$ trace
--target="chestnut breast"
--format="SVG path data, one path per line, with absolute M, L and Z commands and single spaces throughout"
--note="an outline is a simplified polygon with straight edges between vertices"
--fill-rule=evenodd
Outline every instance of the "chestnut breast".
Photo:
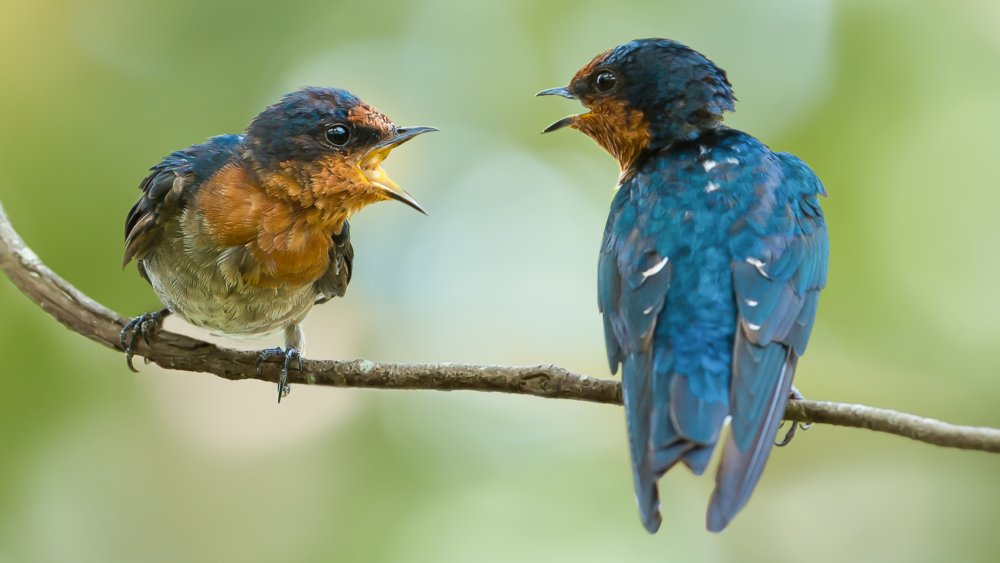
M 233 163 L 220 170 L 201 186 L 194 200 L 184 211 L 163 223 L 161 243 L 140 261 L 158 295 L 171 310 L 193 324 L 217 333 L 251 336 L 272 332 L 301 321 L 315 303 L 317 292 L 314 284 L 328 268 L 331 242 L 330 228 L 317 218 L 318 210 L 304 207 L 293 199 L 279 199 L 267 193 L 244 167 Z

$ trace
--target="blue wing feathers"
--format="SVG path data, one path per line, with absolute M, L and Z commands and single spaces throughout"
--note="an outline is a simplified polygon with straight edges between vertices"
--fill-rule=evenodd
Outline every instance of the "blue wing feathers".
M 150 172 L 140 185 L 143 194 L 127 215 L 125 226 L 126 251 L 123 261 L 123 267 L 134 257 L 141 258 L 156 239 L 164 217 L 169 217 L 183 209 L 187 201 L 202 183 L 237 155 L 243 137 L 236 135 L 224 135 L 211 138 L 206 142 L 172 153 L 150 168 Z
M 620 278 L 618 274 L 616 261 L 609 253 L 610 249 L 602 249 L 598 267 L 598 302 L 599 310 L 603 315 L 603 319 L 606 349 L 609 363 L 612 373 L 617 373 L 619 365 L 623 359 L 618 337 L 620 330 L 616 330 L 613 325 L 617 316 L 612 313 L 618 307 L 621 291 Z
M 785 342 L 794 350 L 796 355 L 800 357 L 804 354 L 812 328 L 816 314 L 819 294 L 819 290 L 812 290 L 807 295 L 799 316 L 786 337 Z
M 656 484 L 657 475 L 653 463 L 650 441 L 651 421 L 653 408 L 652 381 L 652 372 L 649 353 L 633 353 L 626 356 L 622 369 L 623 387 L 623 401 L 626 409 L 630 451 L 633 462 L 633 474 L 636 497 L 639 505 L 643 524 L 650 533 L 654 532 L 659 528 L 660 522 L 658 495 Z
M 674 371 L 673 352 L 668 349 L 659 348 L 654 351 L 652 388 L 653 400 L 652 434 L 651 439 L 654 448 L 660 450 L 671 446 L 680 439 L 676 430 L 669 417 L 669 411 L 671 404 L 671 383 L 670 374 Z M 662 463 L 655 464 L 660 467 Z
M 665 390 L 654 383 L 654 372 L 670 365 L 669 351 L 655 352 L 652 343 L 657 318 L 663 307 L 671 280 L 671 265 L 656 253 L 654 240 L 640 235 L 635 225 L 635 211 L 631 206 L 619 206 L 609 221 L 598 266 L 599 306 L 604 315 L 605 337 L 608 342 L 608 356 L 613 370 L 621 361 L 623 390 L 636 494 L 644 526 L 653 533 L 660 525 L 656 484 L 658 473 L 654 462 L 655 434 L 658 440 L 675 440 L 660 433 L 667 429 L 654 423 L 654 406 Z
M 798 357 L 804 352 L 815 317 L 819 291 L 825 286 L 829 245 L 818 197 L 826 192 L 806 164 L 791 155 L 773 153 L 753 138 L 729 129 L 703 145 L 697 142 L 649 161 L 631 175 L 614 197 L 598 264 L 599 307 L 603 315 L 608 358 L 614 372 L 620 363 L 636 494 L 644 526 L 652 532 L 660 525 L 656 480 L 680 461 L 699 475 L 708 465 L 726 416 L 732 417 L 708 515 L 708 529 L 721 531 L 747 501 L 762 472 L 782 417 Z
M 707 525 L 711 531 L 721 531 L 747 501 L 761 475 L 783 414 L 798 358 L 804 352 L 815 317 L 819 291 L 825 286 L 829 246 L 826 229 L 816 196 L 825 193 L 822 186 L 806 165 L 792 155 L 778 154 L 783 170 L 782 194 L 785 199 L 784 207 L 794 220 L 789 231 L 781 220 L 775 222 L 773 234 L 756 245 L 770 261 L 759 264 L 733 262 L 734 287 L 742 321 L 734 349 L 732 380 L 731 429 L 717 474 L 715 491 L 709 506 Z
M 714 444 L 706 446 L 700 446 L 691 448 L 684 456 L 682 460 L 692 473 L 699 475 L 703 474 L 707 466 L 711 459 L 712 454 L 714 450 Z
M 790 391 L 796 363 L 796 356 L 779 343 L 768 346 L 783 353 L 785 359 L 777 370 L 776 376 L 762 369 L 753 373 L 764 377 L 773 387 L 766 391 L 763 414 L 756 422 L 756 427 L 743 429 L 752 432 L 748 447 L 742 448 L 738 445 L 736 428 L 741 424 L 737 419 L 735 405 L 733 417 L 733 430 L 727 439 L 716 477 L 716 487 L 711 499 L 707 516 L 707 529 L 717 532 L 725 528 L 738 511 L 745 505 L 761 476 L 784 412 L 784 408 Z M 751 384 L 734 374 L 734 388 L 738 379 L 743 385 Z M 768 364 L 767 369 L 775 369 Z
M 747 336 L 740 334 L 734 347 L 733 376 L 733 387 L 741 389 L 733 395 L 731 407 L 734 413 L 740 413 L 732 419 L 731 430 L 740 450 L 744 451 L 748 449 L 759 421 L 763 419 L 789 352 L 784 345 L 776 343 L 765 346 L 754 345 Z
M 670 406 L 669 411 L 670 419 L 678 434 L 686 440 L 703 445 L 715 444 L 723 423 L 728 413 L 728 405 L 723 396 L 720 401 L 706 398 L 704 393 L 700 394 L 693 391 L 689 382 L 689 377 L 682 374 L 674 374 L 671 380 Z

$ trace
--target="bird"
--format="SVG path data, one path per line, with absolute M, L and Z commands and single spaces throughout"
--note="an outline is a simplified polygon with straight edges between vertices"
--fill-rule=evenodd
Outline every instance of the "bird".
M 282 360 L 278 386 L 278 402 L 291 391 L 287 382 L 290 364 L 295 360 L 300 370 L 305 341 L 301 323 L 313 306 L 344 295 L 352 276 L 354 256 L 348 219 L 365 206 L 384 200 L 397 200 L 426 215 L 419 202 L 386 175 L 381 163 L 393 149 L 415 137 L 438 129 L 431 127 L 399 127 L 384 114 L 344 89 L 308 87 L 289 93 L 255 117 L 241 135 L 222 135 L 174 152 L 155 165 L 140 184 L 141 196 L 126 216 L 123 267 L 135 260 L 140 276 L 150 284 L 166 308 L 136 317 L 125 324 L 120 336 L 129 369 L 140 337 L 148 343 L 171 313 L 212 333 L 237 338 L 252 338 L 283 331 L 284 347 L 262 350 L 258 364 L 276 356 Z
M 828 272 L 829 239 L 819 197 L 827 194 L 816 174 L 797 156 L 773 151 L 751 135 L 722 125 L 723 113 L 733 111 L 736 98 L 725 72 L 699 52 L 673 40 L 653 38 L 630 41 L 600 54 L 575 74 L 567 86 L 540 91 L 539 96 L 555 95 L 577 100 L 590 111 L 560 119 L 543 132 L 574 128 L 593 139 L 619 163 L 620 173 L 600 248 L 597 272 L 599 304 L 611 373 L 622 371 L 622 392 L 635 493 L 643 526 L 652 534 L 661 526 L 657 481 L 680 461 L 698 476 L 704 472 L 719 441 L 724 443 L 705 523 L 709 531 L 721 532 L 745 505 L 760 478 L 782 420 L 787 398 L 802 396 L 791 386 L 797 363 L 805 351 Z M 728 416 L 731 430 L 721 437 Z

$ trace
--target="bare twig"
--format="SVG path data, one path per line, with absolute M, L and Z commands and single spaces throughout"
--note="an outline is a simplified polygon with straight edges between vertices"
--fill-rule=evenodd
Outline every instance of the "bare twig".
M 389 364 L 363 360 L 337 361 L 304 360 L 302 371 L 291 370 L 289 383 L 361 388 L 489 391 L 615 404 L 621 404 L 620 385 L 615 380 L 585 377 L 553 365 L 525 366 L 504 366 L 457 364 Z M 108 347 L 120 350 L 119 335 L 126 319 L 89 298 L 47 268 L 16 233 L 0 205 L 0 267 L 24 294 L 69 329 Z M 789 421 L 823 423 L 886 432 L 941 446 L 1000 453 L 1000 429 L 960 426 L 902 413 L 855 404 L 794 400 L 789 402 L 785 417 Z M 211 373 L 229 380 L 256 379 L 277 383 L 278 364 L 265 364 L 259 376 L 256 370 L 257 353 L 226 349 L 171 332 L 160 331 L 149 345 L 139 342 L 138 354 L 165 368 Z

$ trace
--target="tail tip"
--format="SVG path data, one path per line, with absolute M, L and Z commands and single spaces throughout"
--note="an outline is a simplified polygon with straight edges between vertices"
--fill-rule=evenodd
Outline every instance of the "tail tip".
M 706 519 L 706 527 L 708 531 L 715 533 L 722 532 L 729 524 L 734 514 L 728 512 L 722 508 L 714 497 L 709 506 Z
M 648 533 L 655 534 L 661 526 L 662 518 L 658 510 L 654 509 L 653 511 L 642 515 L 642 523 Z
M 636 500 L 639 508 L 640 518 L 645 529 L 651 534 L 655 534 L 658 530 L 662 521 L 658 496 L 658 492 L 654 481 L 651 486 L 641 488 L 641 493 L 636 495 Z

